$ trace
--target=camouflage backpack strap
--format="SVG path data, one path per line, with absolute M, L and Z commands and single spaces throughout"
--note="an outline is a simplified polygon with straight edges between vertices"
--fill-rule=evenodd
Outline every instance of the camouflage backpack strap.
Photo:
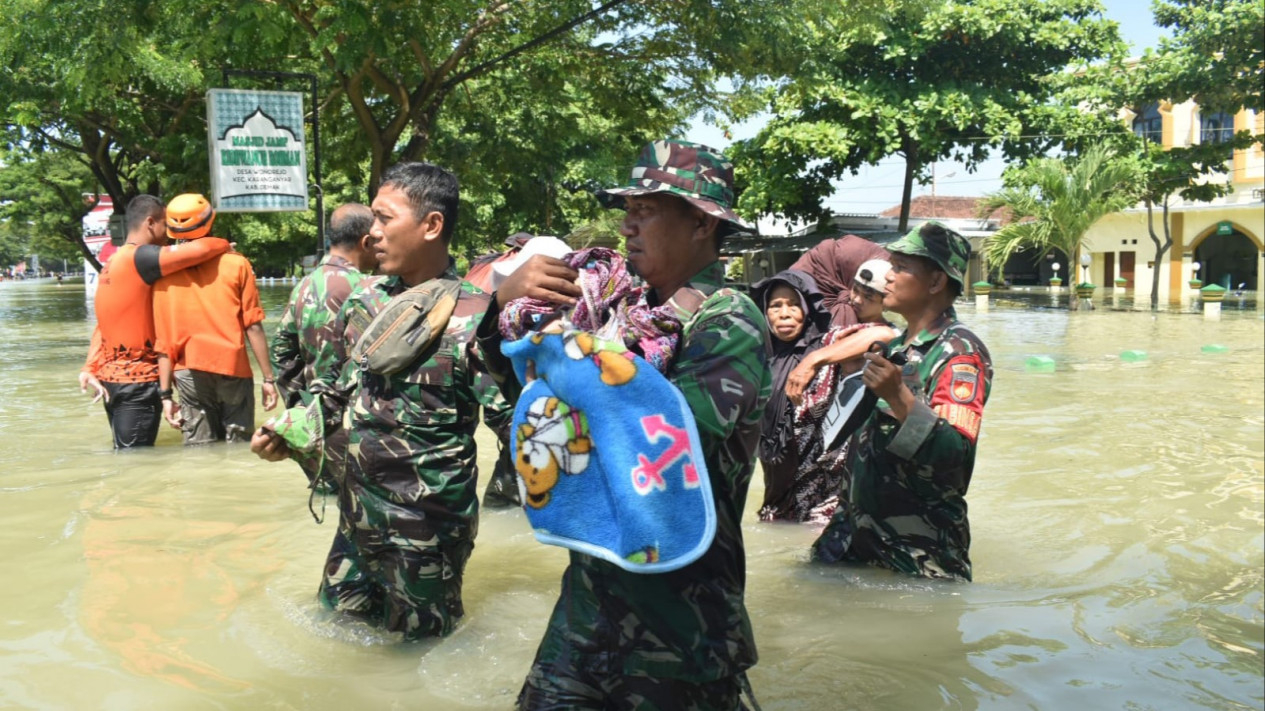
M 369 323 L 350 353 L 351 361 L 363 370 L 380 375 L 392 375 L 413 363 L 437 342 L 444 332 L 456 306 L 461 280 L 450 277 L 439 277 L 419 284 L 395 296 Z

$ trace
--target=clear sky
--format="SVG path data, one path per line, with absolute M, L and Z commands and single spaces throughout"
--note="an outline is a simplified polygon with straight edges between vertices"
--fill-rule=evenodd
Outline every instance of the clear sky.
M 871 167 L 863 168 L 857 176 L 849 176 L 840 182 L 840 190 L 825 201 L 835 213 L 876 213 L 900 203 L 904 165 L 902 157 L 892 156 Z M 959 163 L 941 162 L 936 165 L 936 194 L 943 196 L 981 196 L 1000 187 L 1000 176 L 1005 167 L 1003 159 L 995 158 L 980 165 L 974 173 L 968 173 Z M 1147 48 L 1156 47 L 1163 30 L 1154 25 L 1149 0 L 1103 0 L 1106 17 L 1119 23 L 1122 37 L 1131 44 L 1134 55 L 1140 55 Z M 687 139 L 724 149 L 732 142 L 715 127 L 696 122 L 687 132 Z M 758 117 L 734 127 L 732 134 L 735 139 L 749 138 L 755 134 L 768 118 Z M 931 194 L 931 185 L 921 186 L 914 184 L 913 195 Z

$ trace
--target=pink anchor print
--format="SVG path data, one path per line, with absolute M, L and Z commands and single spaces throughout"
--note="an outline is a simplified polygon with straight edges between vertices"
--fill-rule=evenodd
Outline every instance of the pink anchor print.
M 685 458 L 686 462 L 683 467 L 684 485 L 686 489 L 698 488 L 700 482 L 696 467 L 692 461 L 689 438 L 686 429 L 670 426 L 660 413 L 642 418 L 641 423 L 648 441 L 652 444 L 663 438 L 668 438 L 671 444 L 653 462 L 643 454 L 638 454 L 638 465 L 631 472 L 634 489 L 641 495 L 649 494 L 653 490 L 666 491 L 667 485 L 662 473 L 670 469 L 680 458 Z

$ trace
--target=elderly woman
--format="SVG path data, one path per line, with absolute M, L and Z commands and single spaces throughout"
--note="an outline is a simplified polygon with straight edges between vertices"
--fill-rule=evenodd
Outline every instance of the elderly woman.
M 835 509 L 846 482 L 847 445 L 827 451 L 822 444 L 822 417 L 840 378 L 861 368 L 862 354 L 875 342 L 887 342 L 898 334 L 891 324 L 882 319 L 882 294 L 889 265 L 885 260 L 869 260 L 858 268 L 849 299 L 860 323 L 843 328 L 830 328 L 831 315 L 822 304 L 822 297 L 812 277 L 792 268 L 753 285 L 752 296 L 765 311 L 770 333 L 774 393 L 765 412 L 759 454 L 764 475 L 765 495 L 759 514 L 761 521 L 787 520 L 825 524 Z

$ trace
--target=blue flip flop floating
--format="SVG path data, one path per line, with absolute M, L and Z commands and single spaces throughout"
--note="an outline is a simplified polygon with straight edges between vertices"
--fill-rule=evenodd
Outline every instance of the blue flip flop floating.
M 521 383 L 526 381 L 527 361 L 534 361 L 537 378 L 523 389 L 514 412 L 511 444 L 526 514 L 538 541 L 599 557 L 631 572 L 654 573 L 676 570 L 698 559 L 711 546 L 716 526 L 714 503 L 694 418 L 681 392 L 652 366 L 619 343 L 600 339 L 586 332 L 572 331 L 559 334 L 537 334 L 503 344 L 502 350 L 512 361 Z

